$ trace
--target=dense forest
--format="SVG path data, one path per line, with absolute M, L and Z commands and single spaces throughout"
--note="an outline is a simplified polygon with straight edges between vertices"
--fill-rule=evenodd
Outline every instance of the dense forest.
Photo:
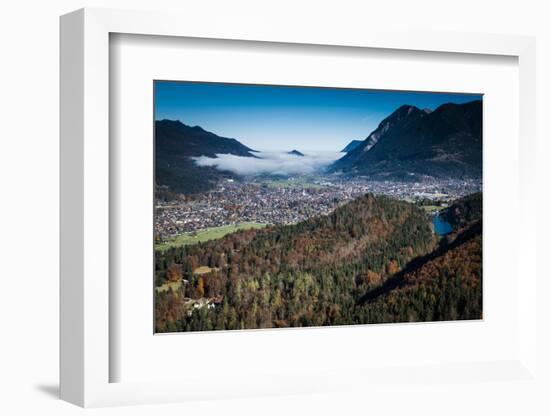
M 475 193 L 462 198 L 454 202 L 452 206 L 442 211 L 441 216 L 452 225 L 455 230 L 478 221 L 481 221 L 482 217 L 482 193 Z
M 430 217 L 416 205 L 380 196 L 365 195 L 338 208 L 330 215 L 312 218 L 296 224 L 235 232 L 220 239 L 156 253 L 155 290 L 155 323 L 157 332 L 313 326 L 463 319 L 480 319 L 482 314 L 481 279 L 482 270 L 481 217 L 481 193 L 457 201 L 441 214 L 452 220 L 453 232 L 443 239 L 437 238 L 433 233 Z

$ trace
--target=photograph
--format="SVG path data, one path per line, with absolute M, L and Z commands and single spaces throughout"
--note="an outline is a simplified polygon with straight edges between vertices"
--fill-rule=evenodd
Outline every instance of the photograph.
M 265 329 L 469 320 L 483 320 L 482 248 L 483 94 L 473 92 L 417 91 L 157 80 L 153 82 L 154 94 L 154 277 L 154 333 Z

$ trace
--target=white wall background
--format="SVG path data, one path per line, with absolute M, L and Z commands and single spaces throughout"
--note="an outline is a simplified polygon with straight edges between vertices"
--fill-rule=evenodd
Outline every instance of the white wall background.
M 147 9 L 177 10 L 188 14 L 190 19 L 208 19 L 209 14 L 218 13 L 236 20 L 236 15 L 267 16 L 280 22 L 283 29 L 287 20 L 303 22 L 304 31 L 311 19 L 320 19 L 331 30 L 337 30 L 339 25 L 416 27 L 443 30 L 536 35 L 538 40 L 538 129 L 539 205 L 532 208 L 539 213 L 539 267 L 545 266 L 548 228 L 547 212 L 548 196 L 548 167 L 550 128 L 546 118 L 550 111 L 550 32 L 545 1 L 490 1 L 466 0 L 447 2 L 441 0 L 315 1 L 250 1 L 90 0 L 86 1 L 52 0 L 4 1 L 0 10 L 0 147 L 0 171 L 2 198 L 0 205 L 0 282 L 0 315 L 2 335 L 0 342 L 0 413 L 7 415 L 30 414 L 75 414 L 83 411 L 56 399 L 58 378 L 58 33 L 58 16 L 83 6 Z M 396 398 L 389 387 L 385 397 L 370 398 L 367 390 L 360 396 L 343 393 L 301 397 L 260 398 L 252 400 L 240 400 L 93 410 L 97 414 L 105 415 L 162 413 L 171 414 L 323 414 L 369 413 L 374 414 L 526 414 L 549 414 L 549 406 L 543 391 L 533 390 L 528 384 L 521 386 L 498 383 L 481 393 L 473 386 L 462 384 L 415 389 Z M 549 332 L 540 330 L 543 341 L 540 361 L 548 370 Z M 549 307 L 539 302 L 544 322 L 548 323 Z M 549 293 L 550 285 L 545 282 L 538 289 L 540 293 Z

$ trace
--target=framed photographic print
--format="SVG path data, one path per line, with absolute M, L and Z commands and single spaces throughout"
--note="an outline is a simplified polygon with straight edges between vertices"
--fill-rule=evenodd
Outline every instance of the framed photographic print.
M 308 32 L 290 25 L 284 32 L 271 23 L 244 21 L 238 32 L 221 18 L 210 26 L 169 14 L 86 9 L 61 17 L 61 397 L 81 407 L 338 391 L 384 391 L 384 385 L 400 380 L 394 391 L 406 391 L 413 383 L 430 392 L 436 382 L 460 381 L 484 388 L 484 383 L 536 381 L 536 319 L 533 217 L 527 214 L 532 196 L 534 121 L 534 42 L 531 38 L 469 34 L 341 30 L 333 33 L 314 23 Z

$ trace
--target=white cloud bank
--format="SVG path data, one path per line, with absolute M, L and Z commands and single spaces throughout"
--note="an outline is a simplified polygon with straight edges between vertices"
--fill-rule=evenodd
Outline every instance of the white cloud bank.
M 302 156 L 293 155 L 283 152 L 256 152 L 257 158 L 237 156 L 230 154 L 217 154 L 215 158 L 203 156 L 193 158 L 195 162 L 198 166 L 213 166 L 220 170 L 233 172 L 233 173 L 244 176 L 265 174 L 290 176 L 293 175 L 312 174 L 320 171 L 344 155 L 339 152 L 329 152 L 309 153 Z

